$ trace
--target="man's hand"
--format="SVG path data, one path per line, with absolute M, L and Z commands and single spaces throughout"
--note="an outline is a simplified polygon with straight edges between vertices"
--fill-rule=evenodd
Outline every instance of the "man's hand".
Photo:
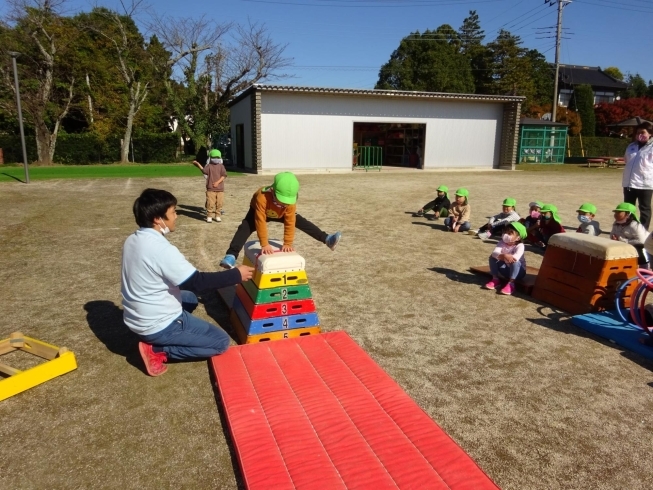
M 244 265 L 241 265 L 237 267 L 241 275 L 241 281 L 244 282 L 249 280 L 252 279 L 253 275 L 255 269 L 252 267 Z
M 290 245 L 283 245 L 281 251 L 284 252 L 294 252 L 294 248 Z
M 261 253 L 264 255 L 273 254 L 274 252 L 274 248 L 270 245 L 269 244 L 263 247 L 262 246 Z

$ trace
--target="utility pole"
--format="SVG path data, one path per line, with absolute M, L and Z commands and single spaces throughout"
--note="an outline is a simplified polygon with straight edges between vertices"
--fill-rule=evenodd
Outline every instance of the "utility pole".
M 21 104 L 19 88 L 19 84 L 16 58 L 21 54 L 17 52 L 10 52 L 8 53 L 12 58 L 13 69 L 14 75 L 15 87 L 17 108 L 21 138 L 23 157 L 25 177 L 25 183 L 29 184 L 30 181 L 29 176 L 28 164 L 25 139 Z
M 545 3 L 552 5 L 556 2 L 558 7 L 557 24 L 556 44 L 555 59 L 555 67 L 554 92 L 552 110 L 552 122 L 556 123 L 558 100 L 558 96 L 560 57 L 560 49 L 562 33 L 562 18 L 563 8 L 573 0 L 545 0 Z

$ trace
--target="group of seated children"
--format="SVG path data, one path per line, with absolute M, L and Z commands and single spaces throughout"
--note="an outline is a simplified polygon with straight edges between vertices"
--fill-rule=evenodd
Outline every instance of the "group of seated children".
M 489 218 L 488 222 L 477 230 L 471 230 L 471 212 L 468 189 L 460 188 L 456 191 L 454 201 L 450 202 L 448 196 L 448 186 L 441 185 L 437 189 L 437 197 L 415 213 L 416 217 L 426 216 L 430 220 L 445 218 L 446 229 L 455 232 L 465 232 L 485 240 L 492 237 L 500 238 L 488 261 L 493 279 L 485 285 L 485 289 L 500 289 L 500 294 L 511 295 L 515 289 L 514 282 L 523 278 L 526 273 L 524 251 L 526 243 L 545 249 L 551 237 L 556 234 L 565 232 L 556 206 L 536 201 L 529 203 L 529 214 L 523 218 L 516 211 L 516 199 L 508 197 L 502 202 L 502 212 Z M 649 233 L 639 221 L 634 204 L 624 202 L 619 204 L 613 211 L 615 220 L 610 235 L 610 239 L 632 244 L 639 253 L 639 266 L 645 268 L 649 268 L 649 257 L 643 245 Z M 599 224 L 595 219 L 597 207 L 590 203 L 583 203 L 577 210 L 578 225 L 577 232 L 599 237 L 602 232 Z M 508 281 L 500 288 L 502 282 L 500 278 Z M 428 211 L 434 212 L 427 216 Z

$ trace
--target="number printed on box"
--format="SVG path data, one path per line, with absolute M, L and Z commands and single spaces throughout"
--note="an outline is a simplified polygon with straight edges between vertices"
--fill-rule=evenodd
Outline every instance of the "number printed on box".
M 287 310 L 288 308 L 286 303 L 283 303 L 281 306 L 281 313 L 282 315 L 286 315 L 287 314 Z
M 282 323 L 282 325 L 284 329 L 288 329 L 289 325 L 289 322 L 287 317 L 284 317 Z
M 288 298 L 288 290 L 285 288 L 284 287 L 281 291 L 281 295 L 284 300 Z

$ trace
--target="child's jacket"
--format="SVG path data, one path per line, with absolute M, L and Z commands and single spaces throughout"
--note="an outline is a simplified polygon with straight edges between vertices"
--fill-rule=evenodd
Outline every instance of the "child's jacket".
M 253 196 L 249 207 L 255 211 L 255 224 L 258 237 L 261 247 L 267 246 L 269 244 L 268 240 L 267 219 L 283 219 L 284 225 L 284 232 L 283 245 L 292 246 L 294 239 L 296 216 L 296 204 L 290 205 L 282 205 L 276 201 L 273 188 L 270 186 L 260 188 Z
M 469 204 L 460 205 L 454 202 L 449 212 L 450 216 L 454 218 L 457 222 L 461 224 L 466 222 L 470 220 L 471 216 L 471 208 Z
M 448 210 L 451 206 L 450 200 L 446 196 L 438 197 L 421 208 L 425 211 L 432 210 L 438 212 L 443 208 Z
M 611 232 L 611 236 L 616 236 L 618 240 L 633 245 L 643 245 L 648 236 L 648 232 L 644 226 L 636 220 L 633 219 L 623 224 L 614 223 Z
M 488 224 L 494 227 L 500 226 L 504 226 L 512 222 L 516 222 L 520 220 L 520 215 L 514 210 L 508 213 L 504 213 L 502 212 L 494 216 L 489 219 Z
M 507 243 L 502 240 L 497 243 L 497 244 L 491 255 L 492 258 L 498 259 L 499 255 L 503 254 L 507 254 L 511 255 L 520 262 L 520 263 L 525 269 L 526 265 L 524 251 L 525 253 L 525 245 L 521 242 L 516 243 L 518 244 Z
M 206 187 L 207 191 L 224 192 L 224 180 L 216 186 L 212 185 L 216 182 L 222 177 L 227 177 L 227 173 L 225 168 L 222 163 L 209 163 L 203 167 L 202 172 L 207 176 L 206 181 Z
M 591 236 L 599 236 L 601 233 L 600 225 L 598 221 L 593 220 L 588 223 L 581 223 L 577 230 L 578 233 L 582 233 L 587 234 Z

